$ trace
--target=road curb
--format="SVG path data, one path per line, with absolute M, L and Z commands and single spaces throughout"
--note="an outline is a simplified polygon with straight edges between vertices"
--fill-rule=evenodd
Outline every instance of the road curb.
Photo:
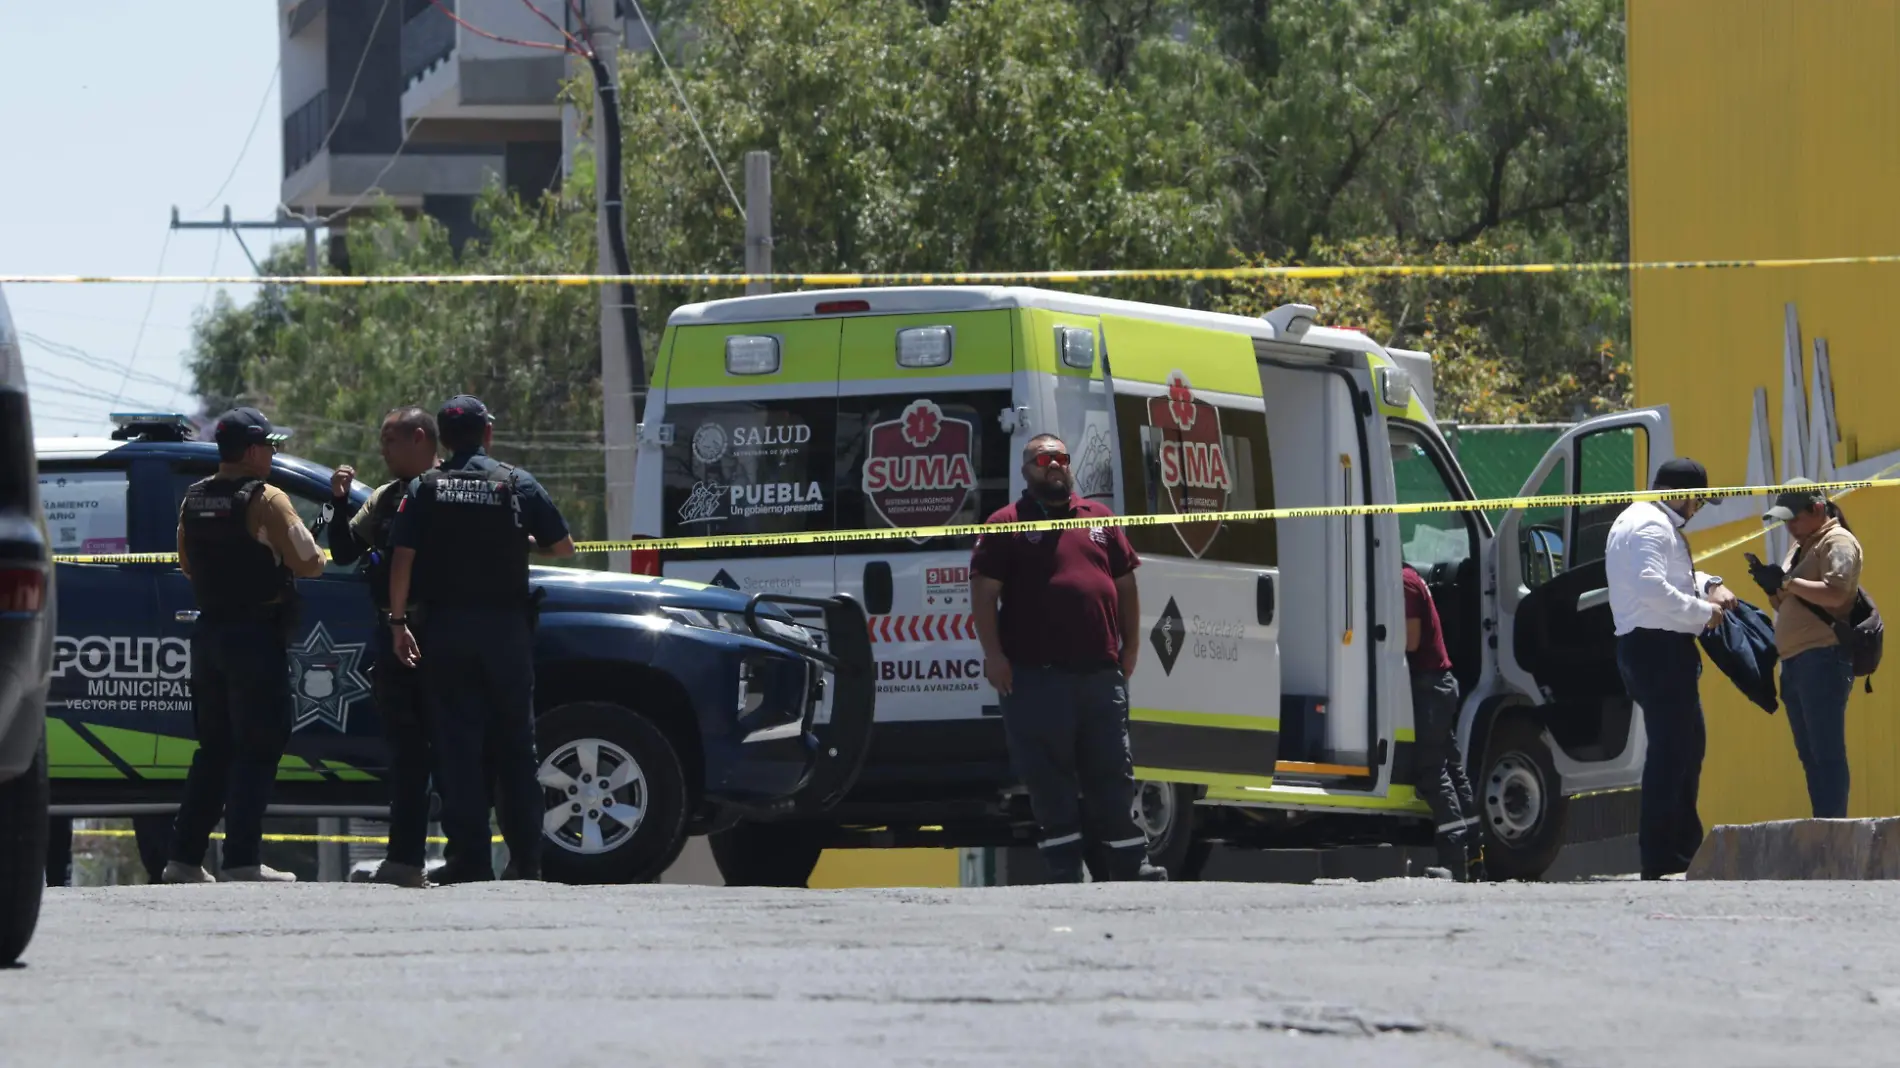
M 1686 876 L 1691 880 L 1837 880 L 1900 879 L 1900 818 L 1870 818 L 1862 819 L 1800 819 L 1751 824 L 1718 826 L 1704 839 Z

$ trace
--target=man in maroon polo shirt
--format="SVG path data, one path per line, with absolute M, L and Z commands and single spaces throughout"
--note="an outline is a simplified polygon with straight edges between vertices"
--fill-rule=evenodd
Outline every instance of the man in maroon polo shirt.
M 1474 796 L 1456 736 L 1460 698 L 1459 686 L 1444 645 L 1440 621 L 1427 583 L 1409 564 L 1402 567 L 1406 624 L 1406 647 L 1413 695 L 1418 791 L 1431 808 L 1437 824 L 1435 838 L 1441 866 L 1429 872 L 1437 877 L 1469 881 L 1482 877 L 1482 846 L 1475 839 L 1478 816 Z
M 1127 678 L 1133 673 L 1138 651 L 1139 606 L 1134 572 L 1140 561 L 1119 526 L 982 535 L 974 548 L 972 588 L 976 627 L 985 655 L 985 675 L 999 693 L 1012 764 L 1027 789 L 1040 833 L 1038 846 L 1055 882 L 1082 882 L 1089 842 L 1101 847 L 1110 879 L 1166 879 L 1165 872 L 1146 863 L 1146 838 L 1132 817 L 1136 788 L 1128 736 Z M 1074 495 L 1067 448 L 1055 435 L 1033 437 L 1024 448 L 1025 496 L 989 517 L 990 524 L 1114 514 L 1106 507 Z

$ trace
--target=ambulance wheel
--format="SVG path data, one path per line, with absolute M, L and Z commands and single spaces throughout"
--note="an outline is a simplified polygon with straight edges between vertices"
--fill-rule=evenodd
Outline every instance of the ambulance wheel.
M 12 965 L 25 950 L 36 928 L 44 885 L 47 852 L 49 788 L 44 742 L 26 773 L 0 784 L 0 968 Z
M 1563 844 L 1567 821 L 1567 804 L 1543 730 L 1536 722 L 1519 716 L 1507 716 L 1495 722 L 1473 781 L 1482 826 L 1487 877 L 1496 880 L 1536 880 L 1553 864 Z
M 630 708 L 606 702 L 576 702 L 552 709 L 537 720 L 538 750 L 542 755 L 538 773 L 544 805 L 542 860 L 546 879 L 571 884 L 619 884 L 654 881 L 678 855 L 686 837 L 687 798 L 684 772 L 675 748 L 660 728 Z
M 816 828 L 794 823 L 758 823 L 741 821 L 730 828 L 710 834 L 708 838 L 715 861 L 727 886 L 806 888 L 823 850 L 822 839 Z
M 1171 881 L 1191 881 L 1198 878 L 1211 850 L 1206 843 L 1197 840 L 1194 805 L 1201 793 L 1197 786 L 1138 780 L 1134 814 L 1136 823 L 1148 838 L 1147 853 L 1149 863 L 1166 870 Z

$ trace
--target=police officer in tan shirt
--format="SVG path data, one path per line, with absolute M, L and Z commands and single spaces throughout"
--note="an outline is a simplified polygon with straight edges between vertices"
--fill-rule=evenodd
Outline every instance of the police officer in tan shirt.
M 191 644 L 191 682 L 198 741 L 174 828 L 172 857 L 161 877 L 168 883 L 215 882 L 203 865 L 211 833 L 222 816 L 226 827 L 223 878 L 228 881 L 292 882 L 294 877 L 260 863 L 263 815 L 294 718 L 286 649 L 296 606 L 295 578 L 320 575 L 325 559 L 284 492 L 266 483 L 281 436 L 256 408 L 237 408 L 221 416 L 214 431 L 221 461 L 215 474 L 190 486 L 181 504 L 178 534 L 180 566 L 191 582 L 199 613 Z
M 1775 607 L 1776 646 L 1781 660 L 1781 694 L 1805 776 L 1814 818 L 1845 818 L 1849 793 L 1849 770 L 1844 737 L 1845 708 L 1853 686 L 1852 655 L 1838 640 L 1831 619 L 1846 622 L 1858 595 L 1863 550 L 1835 506 L 1806 478 L 1789 482 L 1763 519 L 1784 524 L 1796 544 L 1779 566 L 1761 565 L 1750 570 Z

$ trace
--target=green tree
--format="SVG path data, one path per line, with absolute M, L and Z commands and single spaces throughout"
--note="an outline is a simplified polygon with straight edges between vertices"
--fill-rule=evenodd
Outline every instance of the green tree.
M 776 268 L 790 272 L 1102 268 L 1272 262 L 1511 262 L 1625 257 L 1623 25 L 1620 0 L 1353 0 L 671 0 L 646 4 L 680 88 L 651 53 L 624 56 L 620 79 L 629 253 L 638 272 L 736 272 L 742 265 L 743 216 L 726 182 L 749 149 L 774 155 Z M 244 306 L 218 299 L 196 323 L 193 369 L 208 412 L 247 399 L 299 430 L 299 451 L 376 472 L 374 423 L 390 405 L 473 390 L 497 408 L 501 454 L 545 476 L 586 537 L 602 533 L 596 292 L 588 287 L 268 287 Z M 1440 355 L 1440 417 L 1490 421 L 1567 418 L 1628 403 L 1627 285 L 1617 275 L 1546 275 L 1213 285 L 1096 285 L 1102 294 L 1255 313 L 1291 299 L 1319 305 L 1326 321 L 1359 325 L 1388 342 Z M 456 254 L 437 225 L 384 211 L 350 223 L 350 270 L 361 274 L 580 271 L 593 267 L 593 167 L 584 152 L 560 191 L 529 205 L 492 191 L 476 209 L 483 235 Z M 638 291 L 648 353 L 674 307 L 733 291 L 676 285 Z M 297 254 L 286 249 L 266 269 L 294 273 Z M 577 106 L 592 107 L 586 79 L 568 89 Z

